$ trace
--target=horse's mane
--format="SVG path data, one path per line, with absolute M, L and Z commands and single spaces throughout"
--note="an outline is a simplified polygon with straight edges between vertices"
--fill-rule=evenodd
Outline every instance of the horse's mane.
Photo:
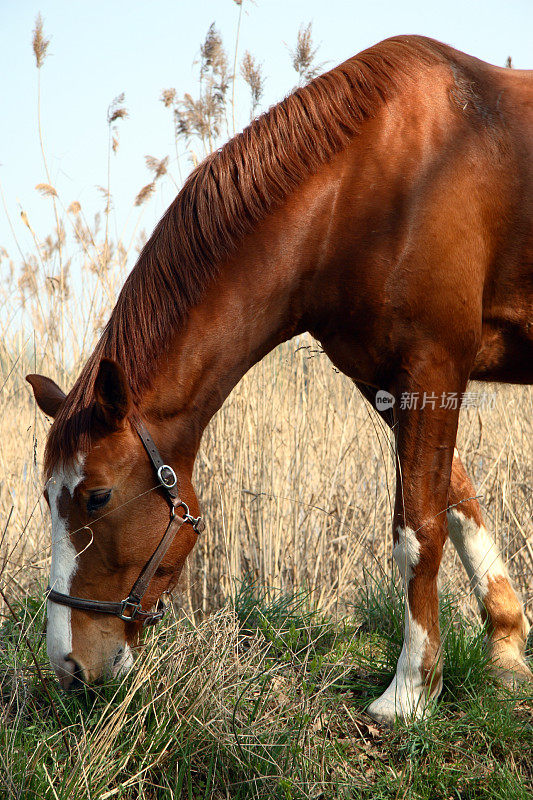
M 243 238 L 309 176 L 351 142 L 364 120 L 373 117 L 418 65 L 442 61 L 444 46 L 420 36 L 403 36 L 382 41 L 293 92 L 207 158 L 193 171 L 149 238 L 122 289 L 116 305 L 96 347 L 59 412 L 49 434 L 45 454 L 45 472 L 49 475 L 56 461 L 68 462 L 76 452 L 89 450 L 94 382 L 102 356 L 114 359 L 122 366 L 136 402 L 150 385 L 154 372 L 154 362 L 165 349 L 190 309 L 216 275 L 221 264 L 234 252 Z

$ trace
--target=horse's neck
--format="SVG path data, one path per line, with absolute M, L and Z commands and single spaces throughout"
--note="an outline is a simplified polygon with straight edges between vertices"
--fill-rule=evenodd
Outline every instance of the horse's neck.
M 157 422 L 174 442 L 174 449 L 194 456 L 206 425 L 247 370 L 277 345 L 305 328 L 307 275 L 316 258 L 315 248 L 306 241 L 302 249 L 305 233 L 295 234 L 291 208 L 285 208 L 283 213 L 270 215 L 245 241 L 234 257 L 221 267 L 217 277 L 205 292 L 200 302 L 190 310 L 184 323 L 172 340 L 168 351 L 155 366 L 157 373 L 152 388 L 145 397 L 141 413 Z

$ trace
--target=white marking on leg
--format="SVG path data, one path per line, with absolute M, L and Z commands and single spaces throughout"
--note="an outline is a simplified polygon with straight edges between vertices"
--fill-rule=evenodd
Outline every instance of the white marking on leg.
M 66 520 L 60 515 L 59 502 L 62 491 L 66 488 L 72 497 L 75 488 L 83 478 L 83 459 L 77 455 L 72 466 L 54 471 L 47 485 L 52 524 L 52 550 L 50 580 L 50 587 L 68 595 L 77 564 L 75 548 L 70 539 Z M 65 658 L 72 650 L 71 611 L 70 607 L 47 601 L 47 648 L 49 660 L 59 678 L 70 674 L 65 671 Z
M 487 640 L 493 662 L 500 671 L 500 677 L 506 675 L 509 680 L 523 676 L 531 679 L 531 672 L 524 658 L 525 646 L 530 626 L 523 612 L 523 605 L 508 573 L 506 566 L 492 537 L 483 526 L 454 507 L 448 513 L 448 528 L 450 537 L 467 572 L 481 611 L 488 614 L 491 622 L 491 631 Z M 509 619 L 515 619 L 515 629 L 508 629 Z M 500 635 L 499 621 L 503 619 L 504 636 Z
M 377 721 L 389 723 L 394 721 L 395 717 L 421 717 L 425 706 L 427 693 L 422 672 L 423 661 L 428 642 L 428 633 L 411 615 L 407 594 L 410 581 L 420 557 L 420 544 L 412 528 L 398 528 L 398 540 L 393 551 L 393 556 L 403 576 L 406 596 L 405 609 L 404 642 L 397 666 L 395 676 L 386 691 L 370 705 L 368 711 Z
M 504 577 L 510 581 L 507 569 L 496 544 L 491 536 L 483 525 L 479 526 L 473 518 L 468 517 L 456 508 L 448 510 L 448 529 L 450 537 L 466 570 L 477 598 L 481 603 L 488 592 L 489 578 Z
M 393 556 L 398 566 L 406 585 L 406 591 L 413 575 L 413 571 L 419 561 L 420 553 L 420 545 L 414 531 L 410 527 L 403 528 L 399 527 L 397 532 L 398 536 L 398 540 L 393 551 Z
M 422 672 L 422 665 L 428 642 L 428 634 L 417 621 L 413 619 L 406 602 L 406 609 L 403 647 L 398 661 L 395 676 L 385 692 L 369 706 L 368 711 L 378 722 L 391 723 L 397 717 L 407 718 L 414 717 L 418 718 L 422 716 L 426 704 L 427 694 Z M 440 689 L 435 692 L 439 694 Z

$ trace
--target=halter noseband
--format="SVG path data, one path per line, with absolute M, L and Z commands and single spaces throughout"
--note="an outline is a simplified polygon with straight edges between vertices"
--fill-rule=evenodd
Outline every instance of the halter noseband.
M 61 593 L 52 588 L 47 587 L 47 599 L 55 603 L 86 611 L 98 612 L 115 616 L 126 622 L 142 621 L 144 626 L 154 625 L 162 619 L 168 607 L 159 600 L 157 611 L 143 611 L 142 600 L 155 573 L 182 525 L 186 523 L 191 524 L 196 533 L 200 534 L 206 527 L 201 517 L 193 517 L 190 513 L 187 504 L 179 498 L 177 477 L 172 467 L 164 463 L 158 450 L 151 436 L 142 422 L 137 420 L 135 427 L 154 468 L 160 485 L 170 506 L 170 520 L 160 543 L 141 571 L 127 598 L 119 602 L 91 600 Z M 184 511 L 180 517 L 176 512 L 177 507 Z

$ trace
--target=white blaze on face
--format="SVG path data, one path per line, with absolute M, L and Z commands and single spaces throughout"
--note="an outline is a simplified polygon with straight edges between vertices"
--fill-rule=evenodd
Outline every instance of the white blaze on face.
M 378 722 L 391 723 L 397 716 L 407 718 L 414 716 L 418 717 L 422 715 L 427 700 L 422 669 L 423 661 L 428 641 L 428 633 L 412 616 L 407 599 L 407 590 L 420 556 L 420 545 L 413 530 L 407 527 L 398 529 L 398 539 L 393 551 L 393 556 L 404 579 L 406 597 L 404 641 L 394 678 L 384 693 L 370 705 L 368 711 Z
M 76 551 L 71 541 L 66 520 L 60 514 L 59 505 L 62 492 L 66 489 L 72 497 L 75 488 L 83 478 L 83 470 L 84 458 L 77 456 L 70 467 L 55 470 L 47 484 L 48 495 L 52 524 L 52 554 L 51 558 L 50 587 L 62 593 L 69 594 L 72 581 L 77 566 Z M 72 647 L 71 612 L 70 607 L 47 601 L 47 650 L 50 661 L 57 674 L 63 673 L 65 658 L 70 654 Z

